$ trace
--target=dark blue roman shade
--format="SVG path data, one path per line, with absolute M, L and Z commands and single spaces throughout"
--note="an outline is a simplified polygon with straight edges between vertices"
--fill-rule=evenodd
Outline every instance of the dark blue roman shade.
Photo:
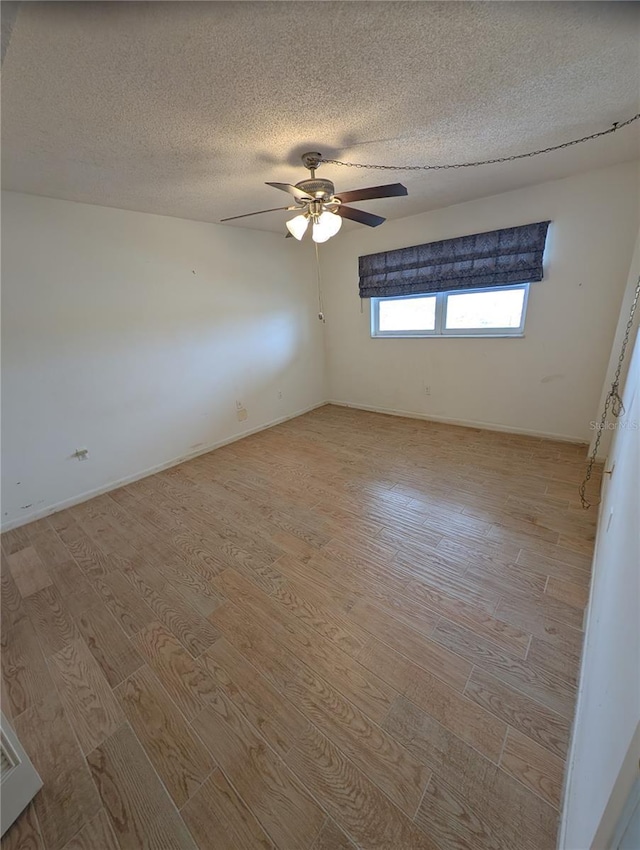
M 425 294 L 451 290 L 496 287 L 543 280 L 543 256 L 549 220 L 525 225 L 475 234 L 363 256 L 359 257 L 359 285 L 361 298 Z

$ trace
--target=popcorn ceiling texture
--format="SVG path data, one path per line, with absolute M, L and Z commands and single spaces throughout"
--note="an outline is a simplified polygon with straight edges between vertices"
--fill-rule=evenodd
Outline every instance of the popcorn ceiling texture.
M 215 222 L 221 218 L 288 203 L 288 196 L 264 185 L 268 180 L 297 182 L 307 176 L 299 160 L 300 152 L 317 149 L 329 157 L 363 162 L 413 164 L 460 161 L 519 152 L 550 145 L 610 126 L 638 111 L 640 8 L 639 3 L 501 2 L 236 2 L 79 3 L 22 3 L 3 65 L 3 188 L 114 207 Z M 368 211 L 395 218 L 635 158 L 640 152 L 636 125 L 601 140 L 531 160 L 456 172 L 405 175 L 322 166 L 320 173 L 344 190 L 401 179 L 409 187 L 410 197 L 362 203 Z M 285 213 L 272 213 L 229 225 L 283 232 Z

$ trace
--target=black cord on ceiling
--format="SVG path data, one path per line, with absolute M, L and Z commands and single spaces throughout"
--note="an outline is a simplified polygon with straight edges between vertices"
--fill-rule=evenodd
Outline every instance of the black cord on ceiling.
M 614 133 L 640 119 L 640 112 L 623 122 L 616 122 L 608 129 L 556 145 L 524 153 L 484 160 L 459 163 L 432 165 L 414 165 L 396 166 L 348 162 L 335 159 L 320 159 L 319 162 L 327 164 L 364 169 L 398 171 L 426 171 L 468 168 L 507 162 L 533 157 L 563 149 L 602 137 Z

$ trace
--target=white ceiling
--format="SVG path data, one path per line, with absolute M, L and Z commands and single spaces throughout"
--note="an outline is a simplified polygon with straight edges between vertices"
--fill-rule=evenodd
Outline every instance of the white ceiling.
M 603 129 L 638 112 L 640 71 L 640 4 L 633 2 L 184 2 L 128 3 L 21 3 L 2 70 L 3 188 L 78 201 L 214 222 L 223 217 L 286 204 L 288 196 L 264 185 L 265 181 L 296 182 L 308 175 L 297 158 L 306 149 L 344 160 L 394 164 L 440 163 L 498 156 L 550 145 Z M 409 188 L 409 198 L 361 202 L 360 207 L 393 218 L 638 157 L 640 150 L 639 123 L 603 139 L 531 160 L 467 170 L 423 174 L 367 171 L 321 165 L 320 173 L 342 190 L 400 180 Z M 286 213 L 271 213 L 230 225 L 282 231 Z

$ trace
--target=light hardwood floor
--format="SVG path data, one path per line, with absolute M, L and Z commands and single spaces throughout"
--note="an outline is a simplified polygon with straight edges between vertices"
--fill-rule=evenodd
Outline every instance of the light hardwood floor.
M 347 850 L 356 847 L 383 850 L 553 850 L 574 703 L 596 514 L 580 510 L 576 489 L 583 471 L 585 447 L 380 415 L 329 406 L 2 536 L 3 707 L 44 780 L 44 788 L 2 842 L 2 850 L 135 850 L 139 848 L 221 850 Z

